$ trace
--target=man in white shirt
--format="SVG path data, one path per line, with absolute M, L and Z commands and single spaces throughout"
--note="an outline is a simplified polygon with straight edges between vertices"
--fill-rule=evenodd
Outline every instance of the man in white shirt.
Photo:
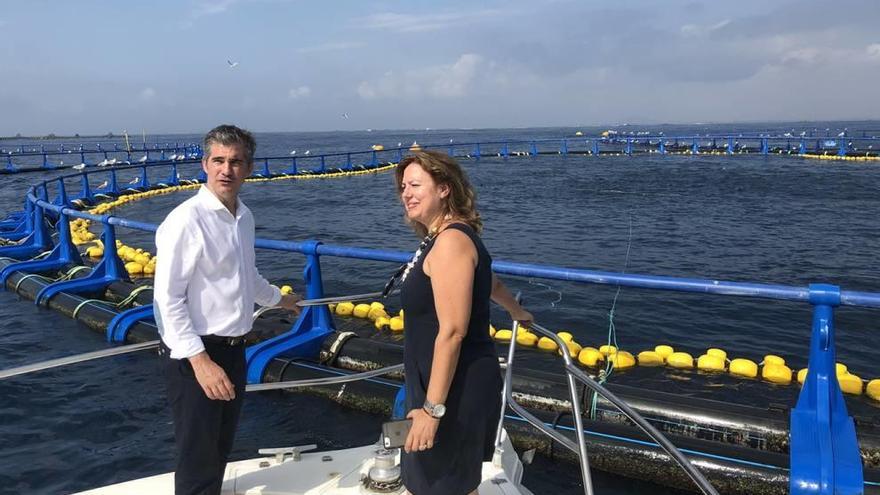
M 231 450 L 246 384 L 246 371 L 244 335 L 251 331 L 254 302 L 264 306 L 279 306 L 297 312 L 298 295 L 284 295 L 260 275 L 255 265 L 255 227 L 253 214 L 238 198 L 239 189 L 252 171 L 256 143 L 249 132 L 230 125 L 220 125 L 205 135 L 202 165 L 208 179 L 196 195 L 181 204 L 168 214 L 156 233 L 157 263 L 154 284 L 154 307 L 163 344 L 160 348 L 174 420 L 177 457 L 175 494 L 220 494 L 228 454 Z

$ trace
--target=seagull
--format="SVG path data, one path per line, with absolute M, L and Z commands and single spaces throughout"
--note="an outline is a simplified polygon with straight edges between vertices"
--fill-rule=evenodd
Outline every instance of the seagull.
M 148 161 L 148 157 L 145 155 L 138 160 L 138 162 L 143 163 Z
M 402 142 L 398 142 L 398 148 L 402 147 Z
M 109 159 L 105 159 L 103 160 L 97 164 L 97 166 L 102 167 L 104 167 L 110 164 L 110 163 Z
M 127 183 L 130 184 L 134 184 L 138 183 L 140 179 L 139 177 L 136 177 Z
M 72 169 L 79 170 L 85 169 L 86 165 L 85 163 L 80 163 L 80 164 L 72 166 Z
M 838 137 L 845 137 L 845 131 L 838 133 Z
M 304 154 L 307 155 L 311 154 L 310 153 L 310 150 L 306 150 Z
M 343 113 L 342 116 L 343 119 L 349 119 L 349 115 L 347 113 Z
M 108 181 L 105 180 L 105 181 L 101 183 L 98 187 L 98 189 L 102 189 L 107 187 L 108 185 Z
M 227 64 L 228 64 L 230 68 L 234 68 L 238 66 L 239 64 L 239 62 L 234 62 L 230 60 L 227 60 Z
M 290 155 L 296 155 L 297 151 L 296 150 L 292 150 L 290 153 Z

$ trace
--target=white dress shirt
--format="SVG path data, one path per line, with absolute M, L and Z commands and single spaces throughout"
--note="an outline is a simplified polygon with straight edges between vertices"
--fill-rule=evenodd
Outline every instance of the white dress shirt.
M 240 336 L 250 331 L 255 302 L 263 306 L 275 306 L 281 299 L 280 290 L 266 281 L 259 273 L 255 265 L 255 223 L 251 211 L 238 199 L 235 217 L 204 184 L 195 196 L 185 201 L 169 213 L 156 232 L 157 262 L 154 283 L 154 309 L 161 339 L 171 349 L 170 357 L 176 359 L 188 358 L 205 350 L 199 335 Z

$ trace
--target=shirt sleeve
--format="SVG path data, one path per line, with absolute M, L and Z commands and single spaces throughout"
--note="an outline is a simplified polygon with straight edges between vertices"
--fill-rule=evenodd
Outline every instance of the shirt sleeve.
M 260 274 L 255 265 L 253 278 L 254 282 L 254 301 L 261 306 L 275 306 L 280 302 L 282 295 L 279 288 L 271 284 L 264 278 Z
M 171 351 L 170 357 L 174 359 L 184 359 L 204 351 L 204 345 L 193 326 L 187 305 L 187 289 L 199 258 L 201 242 L 197 235 L 197 228 L 180 215 L 169 215 L 157 230 L 156 237 L 157 254 L 158 260 L 154 276 L 154 308 L 161 337 Z

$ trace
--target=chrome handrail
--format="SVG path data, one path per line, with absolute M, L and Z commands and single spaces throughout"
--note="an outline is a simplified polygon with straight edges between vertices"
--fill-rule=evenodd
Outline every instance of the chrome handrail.
M 400 371 L 404 368 L 404 364 L 398 364 L 390 366 L 368 371 L 353 374 L 334 377 L 320 378 L 278 382 L 250 384 L 246 385 L 246 392 L 250 392 L 302 387 L 341 384 L 363 380 L 378 376 Z
M 575 422 L 578 444 L 575 443 L 557 431 L 549 428 L 540 420 L 515 401 L 512 394 L 512 369 L 518 323 L 514 322 L 509 346 L 504 387 L 503 403 L 536 428 L 578 455 L 580 462 L 585 494 L 592 495 L 593 491 L 582 417 L 580 407 L 581 402 L 575 381 L 580 382 L 608 400 L 640 428 L 665 451 L 673 458 L 705 495 L 718 495 L 717 491 L 699 470 L 663 434 L 623 401 L 574 365 L 566 343 L 558 335 L 536 323 L 529 325 L 532 330 L 553 340 L 559 348 L 565 362 L 565 370 L 571 396 L 572 412 Z M 496 437 L 496 452 L 500 451 L 500 432 Z

